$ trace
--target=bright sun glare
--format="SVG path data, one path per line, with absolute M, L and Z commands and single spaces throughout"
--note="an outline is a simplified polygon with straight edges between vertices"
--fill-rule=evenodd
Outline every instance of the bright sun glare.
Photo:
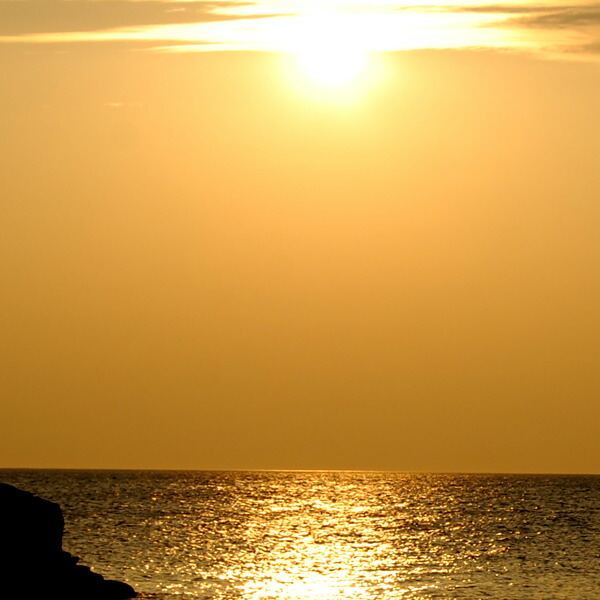
M 345 86 L 353 82 L 364 72 L 367 62 L 366 53 L 352 48 L 342 47 L 323 47 L 315 46 L 296 52 L 295 57 L 298 64 L 303 73 L 316 82 L 329 87 Z
M 331 90 L 342 90 L 355 86 L 367 72 L 369 62 L 367 49 L 360 46 L 360 37 L 356 21 L 345 13 L 323 10 L 314 11 L 298 21 L 287 43 L 293 54 L 295 62 L 303 76 L 315 84 Z

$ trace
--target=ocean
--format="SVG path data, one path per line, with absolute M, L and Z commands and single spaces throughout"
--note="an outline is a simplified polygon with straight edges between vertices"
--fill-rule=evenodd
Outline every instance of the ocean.
M 600 476 L 415 474 L 370 472 L 219 472 L 0 470 L 0 480 L 37 494 L 62 505 L 66 523 L 64 548 L 106 577 L 123 580 L 134 586 L 142 598 L 161 600 L 341 600 L 351 599 L 378 600 L 480 599 L 509 600 L 592 600 L 600 597 Z

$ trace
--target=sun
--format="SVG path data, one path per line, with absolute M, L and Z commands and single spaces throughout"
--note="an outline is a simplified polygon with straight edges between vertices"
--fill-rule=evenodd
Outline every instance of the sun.
M 287 49 L 291 53 L 296 70 L 306 82 L 325 90 L 343 93 L 358 87 L 364 82 L 370 68 L 370 55 L 366 47 L 362 46 L 359 24 L 356 20 L 356 16 L 322 9 L 306 15 L 298 20 L 287 41 Z
M 308 47 L 295 52 L 294 57 L 300 71 L 308 78 L 318 84 L 331 88 L 346 87 L 357 81 L 365 71 L 368 62 L 366 53 L 351 47 L 338 46 L 334 44 L 333 46 L 323 46 L 317 45 Z

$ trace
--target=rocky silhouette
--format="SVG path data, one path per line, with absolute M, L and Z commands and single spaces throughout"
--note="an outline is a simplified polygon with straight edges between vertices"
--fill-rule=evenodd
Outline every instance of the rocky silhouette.
M 125 600 L 136 596 L 134 589 L 126 583 L 109 580 L 91 571 L 88 567 L 78 564 L 78 558 L 61 549 L 64 526 L 64 519 L 59 505 L 7 484 L 0 483 L 0 586 L 2 597 L 29 600 L 47 598 L 60 598 L 64 600 Z

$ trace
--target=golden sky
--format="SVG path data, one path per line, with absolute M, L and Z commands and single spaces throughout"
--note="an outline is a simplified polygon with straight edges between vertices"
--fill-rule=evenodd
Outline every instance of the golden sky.
M 0 0 L 0 277 L 0 467 L 243 469 L 382 469 L 420 471 L 553 472 L 600 473 L 600 311 L 600 3 L 455 2 L 233 2 L 117 0 Z

